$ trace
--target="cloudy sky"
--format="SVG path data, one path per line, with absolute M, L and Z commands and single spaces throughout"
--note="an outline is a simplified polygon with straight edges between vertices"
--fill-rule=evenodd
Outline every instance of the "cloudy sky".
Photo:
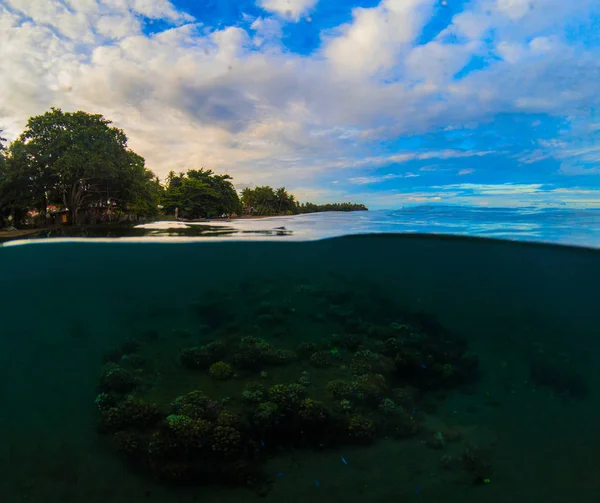
M 169 171 L 203 167 L 232 174 L 238 188 L 266 184 L 286 187 L 300 199 L 320 202 L 352 200 L 378 209 L 425 203 L 501 206 L 543 206 L 600 207 L 600 73 L 600 1 L 594 0 L 120 0 L 0 0 L 0 127 L 11 140 L 22 131 L 28 117 L 55 107 L 103 114 L 128 133 L 131 148 L 146 158 L 148 167 L 162 177 Z

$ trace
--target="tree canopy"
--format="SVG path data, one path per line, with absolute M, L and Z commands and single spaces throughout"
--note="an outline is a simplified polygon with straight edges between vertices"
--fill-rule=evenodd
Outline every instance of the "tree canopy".
M 100 115 L 81 112 L 67 113 L 53 107 L 49 112 L 29 119 L 25 130 L 16 141 L 11 144 L 8 154 L 8 171 L 5 175 L 10 191 L 3 190 L 1 201 L 17 199 L 45 215 L 47 204 L 60 205 L 69 210 L 73 224 L 78 222 L 83 210 L 106 207 L 132 212 L 156 212 L 159 194 L 159 184 L 153 173 L 145 168 L 144 158 L 127 148 L 127 137 L 121 129 L 110 126 L 111 122 Z
M 287 192 L 284 186 L 275 190 L 268 186 L 260 186 L 253 189 L 247 188 L 243 189 L 241 195 L 242 205 L 247 212 L 259 215 L 267 215 L 296 214 L 296 204 L 295 197 Z
M 162 198 L 162 203 L 166 213 L 173 214 L 177 208 L 181 217 L 190 219 L 237 214 L 241 214 L 241 204 L 237 193 L 232 183 L 230 175 L 218 175 L 209 170 L 199 169 L 177 174 L 171 171 L 167 177 Z
M 245 212 L 250 214 L 263 215 L 288 215 L 329 211 L 366 211 L 367 207 L 361 204 L 348 203 L 336 203 L 320 205 L 314 204 L 309 202 L 305 203 L 300 203 L 295 200 L 295 196 L 288 193 L 284 187 L 274 189 L 268 186 L 260 186 L 253 189 L 247 188 L 243 189 L 241 195 L 241 201 Z

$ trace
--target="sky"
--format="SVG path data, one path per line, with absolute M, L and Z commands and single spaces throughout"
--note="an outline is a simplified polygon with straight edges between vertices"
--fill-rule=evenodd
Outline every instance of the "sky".
M 147 167 L 163 179 L 168 172 L 202 168 L 232 175 L 237 189 L 262 185 L 284 186 L 300 200 L 321 203 L 345 201 L 362 202 L 372 209 L 395 208 L 417 204 L 450 204 L 501 207 L 600 208 L 600 1 L 591 0 L 172 0 L 0 0 L 0 128 L 11 141 L 23 130 L 28 118 L 56 107 L 102 114 L 127 133 L 130 147 L 145 158 Z

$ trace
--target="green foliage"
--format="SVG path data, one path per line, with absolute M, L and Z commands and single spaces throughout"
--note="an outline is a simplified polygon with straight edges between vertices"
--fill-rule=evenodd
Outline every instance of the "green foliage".
M 210 218 L 224 214 L 229 215 L 241 213 L 241 206 L 239 198 L 234 188 L 229 175 L 218 175 L 209 170 L 199 169 L 177 174 L 171 171 L 167 178 L 162 198 L 162 203 L 167 214 L 174 214 L 177 207 L 181 217 L 192 219 L 204 217 Z
M 308 202 L 301 204 L 297 207 L 297 213 L 313 213 L 317 212 L 338 211 L 350 212 L 351 211 L 368 211 L 368 208 L 363 204 L 357 204 L 349 202 L 341 203 L 334 203 L 319 205 Z
M 152 172 L 146 168 L 144 159 L 127 147 L 127 137 L 122 130 L 111 126 L 111 121 L 98 114 L 91 114 L 81 111 L 67 113 L 58 108 L 52 108 L 49 112 L 29 118 L 25 131 L 7 149 L 0 130 L 0 223 L 22 221 L 30 210 L 37 210 L 44 220 L 48 204 L 70 211 L 71 223 L 81 223 L 86 215 L 102 216 L 122 214 L 156 216 L 161 203 L 166 214 L 172 215 L 178 210 L 179 216 L 190 219 L 247 214 L 263 216 L 284 215 L 325 211 L 346 211 L 367 210 L 364 205 L 345 203 L 318 205 L 311 203 L 300 203 L 282 187 L 275 189 L 268 186 L 244 189 L 239 197 L 228 174 L 218 175 L 209 170 L 190 170 L 186 173 L 170 172 L 163 186 Z
M 296 204 L 294 196 L 287 193 L 284 187 L 279 188 L 275 190 L 268 186 L 260 186 L 253 189 L 247 188 L 243 189 L 241 196 L 242 205 L 246 211 L 253 214 L 265 216 L 287 214 L 296 214 Z
M 338 203 L 319 205 L 311 203 L 300 203 L 295 200 L 295 196 L 288 193 L 284 187 L 279 188 L 275 190 L 269 186 L 260 186 L 253 189 L 247 188 L 243 189 L 241 195 L 241 200 L 243 207 L 245 213 L 262 216 L 283 215 L 288 215 L 329 211 L 365 211 L 369 209 L 362 204 L 344 203 Z
M 6 149 L 0 153 L 0 220 L 5 221 L 10 220 L 11 225 L 23 219 L 27 213 L 29 207 L 35 205 L 35 201 L 43 197 L 42 191 L 36 189 L 36 183 L 38 179 L 35 172 L 29 169 L 26 158 L 25 146 L 23 142 L 15 141 Z
M 156 177 L 145 167 L 143 158 L 127 148 L 127 137 L 122 130 L 110 126 L 111 122 L 100 115 L 94 115 L 83 112 L 65 113 L 53 107 L 49 112 L 29 119 L 25 130 L 9 149 L 8 155 L 10 190 L 3 191 L 2 208 L 11 203 L 38 209 L 43 216 L 49 203 L 70 209 L 72 222 L 77 224 L 83 211 L 101 211 L 109 207 L 113 211 L 150 214 L 156 213 L 160 188 Z

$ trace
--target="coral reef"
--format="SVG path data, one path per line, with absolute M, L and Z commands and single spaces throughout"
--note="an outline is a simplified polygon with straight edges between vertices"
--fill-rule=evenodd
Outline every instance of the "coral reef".
M 219 425 L 214 428 L 211 435 L 212 450 L 220 453 L 224 455 L 231 455 L 236 453 L 241 447 L 242 436 L 238 430 L 230 426 L 223 426 Z
M 375 373 L 378 374 L 385 374 L 391 372 L 394 367 L 394 362 L 390 359 L 378 353 L 368 350 L 357 351 L 353 357 L 350 367 L 354 375 L 359 375 Z
M 309 360 L 312 365 L 319 368 L 323 368 L 332 366 L 339 362 L 340 358 L 338 350 L 333 349 L 331 350 L 324 350 L 315 352 L 311 355 Z
M 218 361 L 210 366 L 209 371 L 211 377 L 216 380 L 225 380 L 230 379 L 233 375 L 233 368 L 227 363 L 222 361 Z
M 119 396 L 109 393 L 101 393 L 96 396 L 95 403 L 100 411 L 105 411 L 117 405 L 119 401 Z
M 208 398 L 202 391 L 195 390 L 176 398 L 171 405 L 173 413 L 189 417 L 193 419 L 200 419 L 215 420 L 222 409 L 222 407 L 219 403 Z
M 207 345 L 185 349 L 180 352 L 180 362 L 184 367 L 192 369 L 207 369 L 214 363 L 222 359 L 226 353 L 226 349 L 224 345 L 218 342 L 212 342 Z
M 376 438 L 376 427 L 374 421 L 365 417 L 358 415 L 353 415 L 350 419 L 347 429 L 349 437 L 352 440 L 361 443 L 370 443 Z
M 297 408 L 300 403 L 306 394 L 305 388 L 298 384 L 277 384 L 269 389 L 268 393 L 269 401 L 270 401 L 276 404 L 283 410 L 288 411 Z
M 143 429 L 153 425 L 159 420 L 159 410 L 156 404 L 147 403 L 144 401 L 133 397 L 129 397 L 124 401 L 116 406 L 103 411 L 99 426 L 100 431 L 107 432 L 115 432 L 125 430 L 131 427 L 139 429 Z
M 425 430 L 424 443 L 434 449 L 446 449 L 447 430 L 426 428 L 428 404 L 439 404 L 440 396 L 452 388 L 476 381 L 479 375 L 477 356 L 467 351 L 466 344 L 423 315 L 404 320 L 385 302 L 377 303 L 378 323 L 371 323 L 361 310 L 369 298 L 340 288 L 332 297 L 320 297 L 317 290 L 309 292 L 319 303 L 318 317 L 301 315 L 309 324 L 294 327 L 289 320 L 301 317 L 290 302 L 272 303 L 270 285 L 265 286 L 260 305 L 250 312 L 247 324 L 242 317 L 233 321 L 223 314 L 231 312 L 223 298 L 194 307 L 203 324 L 200 337 L 214 337 L 211 343 L 180 349 L 200 329 L 179 330 L 169 340 L 152 333 L 147 337 L 138 335 L 107 352 L 95 403 L 100 417 L 98 430 L 112 440 L 113 447 L 139 468 L 150 470 L 154 476 L 168 483 L 242 485 L 253 488 L 262 496 L 268 489 L 268 476 L 261 471 L 266 459 L 288 449 L 307 448 L 324 449 L 351 443 L 368 445 L 380 437 L 406 438 Z M 459 463 L 472 481 L 480 482 L 490 475 L 489 457 L 477 448 L 469 448 L 460 457 L 448 455 L 446 467 Z M 291 350 L 277 345 L 276 340 L 287 341 L 287 331 L 312 337 L 319 342 L 304 341 Z M 167 363 L 155 360 L 170 343 L 174 347 Z M 166 375 L 178 354 L 180 363 L 173 375 Z M 543 369 L 537 374 L 540 381 L 549 379 Z
M 343 380 L 334 380 L 327 383 L 326 388 L 327 392 L 335 399 L 347 399 L 353 396 L 356 391 L 355 386 L 351 383 Z
M 133 391 L 139 384 L 139 382 L 135 375 L 128 370 L 114 364 L 108 364 L 105 369 L 100 378 L 98 386 L 98 390 L 102 393 L 127 393 Z
M 281 415 L 280 410 L 277 404 L 272 402 L 264 402 L 259 405 L 256 410 L 254 414 L 253 419 L 254 423 L 261 429 L 268 428 L 272 427 L 278 423 Z

